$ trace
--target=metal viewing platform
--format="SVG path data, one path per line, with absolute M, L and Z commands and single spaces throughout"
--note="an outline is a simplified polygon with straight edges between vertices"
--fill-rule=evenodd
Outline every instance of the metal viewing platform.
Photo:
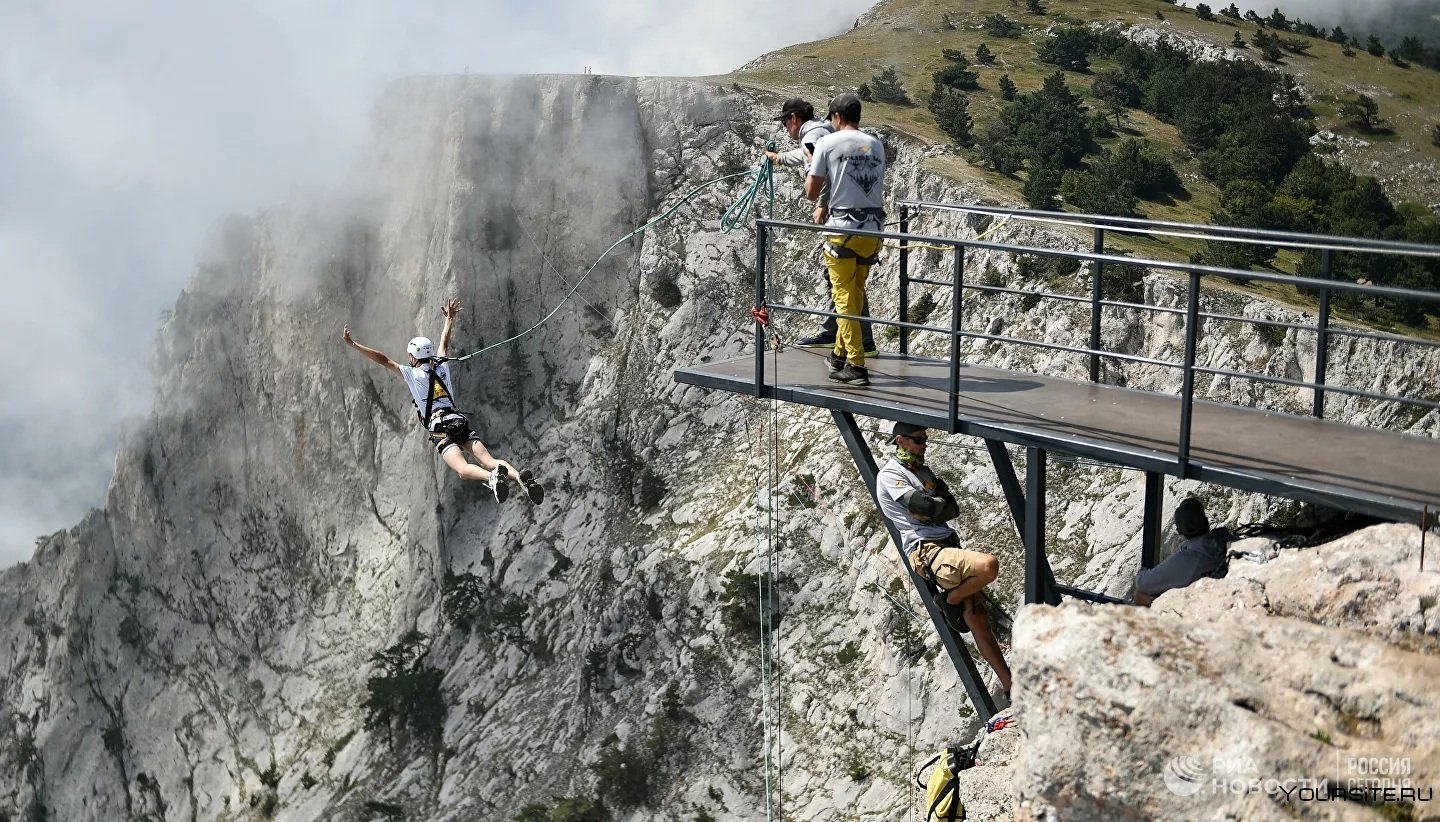
M 1153 566 L 1160 542 L 1163 477 L 1169 475 L 1403 521 L 1432 523 L 1440 505 L 1440 440 L 1323 419 L 1326 394 L 1345 394 L 1435 411 L 1440 405 L 1431 398 L 1394 396 L 1325 382 L 1333 337 L 1364 337 L 1438 349 L 1437 341 L 1337 326 L 1330 318 L 1331 293 L 1351 292 L 1378 299 L 1440 304 L 1438 293 L 1328 280 L 1333 254 L 1399 255 L 1440 260 L 1440 247 L 1401 243 L 908 200 L 900 204 L 899 231 L 856 231 L 898 242 L 900 317 L 907 317 L 912 283 L 951 289 L 950 321 L 945 327 L 871 318 L 873 324 L 898 326 L 900 352 L 869 359 L 871 386 L 853 387 L 828 380 L 822 352 L 769 345 L 767 327 L 756 321 L 753 355 L 677 369 L 676 382 L 829 409 L 872 495 L 877 467 L 853 416 L 898 420 L 984 439 L 1026 551 L 1025 600 L 1058 603 L 1062 594 L 1104 603 L 1115 599 L 1055 583 L 1045 550 L 1045 472 L 1048 451 L 1058 452 L 1146 472 L 1141 567 Z M 1203 323 L 1216 320 L 1279 327 L 1317 335 L 1314 382 L 1196 365 L 1196 343 Z M 1296 249 L 1319 257 L 1320 279 L 1106 254 L 1106 231 Z M 962 307 L 967 292 L 1025 295 L 1090 306 L 1090 345 L 1062 345 L 965 329 Z M 1006 219 L 1083 228 L 1094 233 L 1093 251 L 1076 251 L 911 234 L 909 224 L 917 210 L 962 211 L 981 221 Z M 966 249 L 1074 260 L 1090 266 L 1091 290 L 1089 297 L 966 283 Z M 1314 325 L 1203 312 L 1199 306 L 1202 277 L 1280 282 L 1315 291 L 1318 304 Z M 1186 347 L 1179 362 L 1102 349 L 1100 329 L 1104 310 L 1141 309 L 1184 318 Z M 1065 352 L 1089 359 L 1089 381 L 995 368 L 960 360 L 960 344 L 965 338 Z M 1270 383 L 1312 391 L 1312 416 L 1293 415 L 1195 399 L 1196 379 L 1205 375 Z M 1185 309 L 1106 298 L 1104 272 L 1108 265 L 1170 271 L 1188 282 Z M 926 584 L 911 571 L 914 583 L 981 718 L 995 712 L 966 647 L 946 626 Z M 1103 360 L 1179 369 L 1183 382 L 1178 396 L 1102 383 Z M 772 232 L 822 232 L 822 226 L 758 220 L 755 305 L 773 314 L 836 316 L 828 312 L 767 302 L 767 256 Z M 948 280 L 911 277 L 909 257 L 914 244 L 953 251 Z M 923 332 L 949 338 L 951 357 L 944 360 L 910 355 L 910 337 Z M 1024 487 L 1010 457 L 1009 444 L 1026 448 Z

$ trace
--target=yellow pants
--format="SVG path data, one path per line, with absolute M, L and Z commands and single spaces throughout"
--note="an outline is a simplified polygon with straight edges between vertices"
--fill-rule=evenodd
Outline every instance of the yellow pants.
M 865 287 L 871 265 L 860 263 L 857 257 L 870 258 L 877 254 L 881 244 L 880 238 L 847 235 L 827 238 L 828 245 L 824 255 L 832 288 L 832 293 L 837 312 L 856 316 L 861 315 L 865 299 Z M 865 355 L 860 321 L 842 318 L 837 319 L 835 356 L 846 358 L 852 365 L 865 366 Z M 856 256 L 837 256 L 835 249 L 845 249 Z

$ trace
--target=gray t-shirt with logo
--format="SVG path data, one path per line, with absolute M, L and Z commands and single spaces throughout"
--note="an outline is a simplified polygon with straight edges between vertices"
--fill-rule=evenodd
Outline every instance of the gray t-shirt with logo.
M 826 224 L 854 228 L 860 227 L 877 228 L 883 220 L 878 215 L 884 204 L 883 193 L 886 161 L 883 143 L 876 137 L 855 129 L 843 129 L 823 137 L 816 142 L 809 174 L 829 180 L 831 214 Z M 849 211 L 872 209 L 873 217 L 861 218 Z

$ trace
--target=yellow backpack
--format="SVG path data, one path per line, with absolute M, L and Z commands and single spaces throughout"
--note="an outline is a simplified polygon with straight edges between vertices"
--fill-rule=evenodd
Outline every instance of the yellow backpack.
M 978 745 L 953 745 L 921 765 L 916 774 L 916 783 L 925 790 L 926 813 L 923 822 L 955 822 L 966 819 L 965 809 L 959 794 L 958 773 L 974 765 Z M 935 765 L 927 784 L 920 781 L 920 774 L 931 765 Z

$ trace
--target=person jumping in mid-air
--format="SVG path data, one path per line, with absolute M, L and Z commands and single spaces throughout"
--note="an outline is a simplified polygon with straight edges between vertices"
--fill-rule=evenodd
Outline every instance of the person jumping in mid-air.
M 450 299 L 440 308 L 445 321 L 438 347 L 428 338 L 416 336 L 408 343 L 409 365 L 400 365 L 381 352 L 356 342 L 351 337 L 348 324 L 343 327 L 343 341 L 374 362 L 398 373 L 409 388 L 421 423 L 444 461 L 460 478 L 486 482 L 497 500 L 503 502 L 508 496 L 508 480 L 517 480 L 524 486 L 531 501 L 538 504 L 543 500 L 544 490 L 528 470 L 518 471 L 512 463 L 493 457 L 471 426 L 467 417 L 456 409 L 452 399 L 449 368 L 445 360 L 454 321 L 461 309 L 458 300 Z M 480 465 L 470 464 L 465 455 L 467 450 Z

